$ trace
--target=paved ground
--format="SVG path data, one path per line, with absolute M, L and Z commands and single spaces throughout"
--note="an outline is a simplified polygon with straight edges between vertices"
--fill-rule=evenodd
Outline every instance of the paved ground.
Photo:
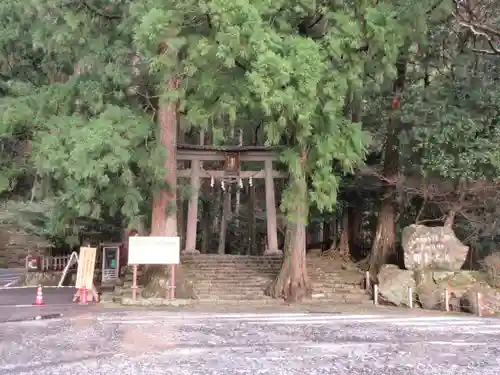
M 436 316 L 415 317 L 406 315 L 307 314 L 294 313 L 268 314 L 229 314 L 155 311 L 95 312 L 90 308 L 77 316 L 53 320 L 12 323 L 0 323 L 0 374 L 34 374 L 55 375 L 148 374 L 205 375 L 261 374 L 354 375 L 450 374 L 487 375 L 500 373 L 500 351 L 497 347 L 500 336 L 500 320 L 470 317 Z
M 7 287 L 16 282 L 21 276 L 25 274 L 26 270 L 23 268 L 0 268 L 0 287 Z
M 16 288 L 0 289 L 0 306 L 13 305 L 22 306 L 31 305 L 35 302 L 37 290 L 36 286 L 27 288 Z M 73 295 L 77 291 L 73 288 L 43 288 L 43 296 L 45 304 L 51 305 L 60 304 L 66 304 L 71 303 Z
M 75 292 L 74 288 L 44 288 L 43 293 L 45 306 L 32 306 L 35 301 L 37 288 L 32 288 L 18 288 L 0 289 L 0 323 L 5 321 L 30 319 L 36 316 L 43 315 L 63 314 L 65 316 L 73 316 L 87 310 L 91 307 L 95 309 L 95 305 L 83 306 L 72 303 L 72 297 Z M 0 338 L 1 336 L 1 325 L 0 327 Z

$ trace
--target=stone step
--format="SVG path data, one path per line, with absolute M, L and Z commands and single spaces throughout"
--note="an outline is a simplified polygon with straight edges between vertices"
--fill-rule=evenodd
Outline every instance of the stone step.
M 228 294 L 217 296 L 212 295 L 214 294 L 198 294 L 198 301 L 203 302 L 207 302 L 212 301 L 216 302 L 227 301 L 278 301 L 282 302 L 282 299 L 274 299 L 270 297 L 263 295 L 250 295 Z M 342 295 L 328 295 L 313 293 L 312 300 L 320 300 L 329 301 L 337 303 L 360 304 L 373 304 L 373 301 L 367 298 L 362 298 L 358 296 Z
M 194 283 L 193 285 L 197 290 L 206 289 L 217 289 L 222 291 L 229 290 L 263 290 L 268 287 L 271 283 L 251 284 L 242 284 L 234 285 L 230 286 L 226 284 L 220 284 L 198 283 Z M 327 286 L 320 284 L 316 284 L 312 283 L 311 286 L 313 290 L 317 290 L 337 292 L 341 292 L 357 294 L 364 294 L 366 290 L 360 289 L 350 288 L 341 286 L 333 287 Z
M 257 286 L 247 287 L 237 287 L 230 289 L 216 285 L 212 286 L 198 286 L 194 285 L 194 290 L 198 293 L 202 293 L 207 292 L 221 294 L 255 294 L 255 293 L 259 294 L 263 293 L 267 286 L 255 287 Z
M 232 281 L 259 280 L 272 280 L 276 279 L 276 275 L 249 274 L 235 275 L 230 274 L 228 275 L 209 275 L 197 274 L 199 275 L 193 274 L 183 274 L 183 278 L 191 280 L 201 280 L 199 281 L 208 280 L 206 281 L 215 280 L 215 281 L 222 280 Z
M 221 297 L 235 295 L 242 299 L 245 299 L 249 297 L 255 298 L 260 297 L 265 297 L 264 290 L 233 290 L 229 293 L 227 290 L 213 289 L 205 289 L 201 290 L 195 289 L 196 295 L 199 299 L 205 296 Z M 341 299 L 348 300 L 371 300 L 368 295 L 362 294 L 355 294 L 347 292 L 337 292 L 321 290 L 313 289 L 312 294 L 316 296 L 332 297 L 335 296 Z
M 233 290 L 244 291 L 257 291 L 265 289 L 269 283 L 255 284 L 242 283 L 240 284 L 231 284 L 203 282 L 201 283 L 192 283 L 196 290 L 218 290 L 222 292 Z M 313 282 L 312 287 L 313 290 L 320 290 L 334 292 L 358 294 L 366 294 L 365 290 L 358 288 L 352 288 L 351 286 L 339 285 L 329 286 L 331 285 L 317 284 Z M 115 290 L 125 289 L 131 289 L 132 285 L 131 283 L 125 283 L 120 287 L 115 287 Z M 138 290 L 143 288 L 142 286 L 138 286 Z
M 180 264 L 184 266 L 200 265 L 211 266 L 224 265 L 228 266 L 237 265 L 247 265 L 278 268 L 281 267 L 283 263 L 281 261 L 277 262 L 273 261 L 248 261 L 244 260 L 234 261 L 216 260 L 208 259 L 203 261 L 187 261 L 181 260 Z M 329 264 L 325 262 L 314 262 L 308 261 L 306 265 L 307 267 L 311 268 L 334 269 L 346 271 L 360 271 L 356 268 L 346 268 L 342 267 L 337 264 Z
M 195 269 L 191 270 L 183 270 L 182 274 L 197 275 L 211 276 L 220 275 L 240 275 L 240 276 L 249 274 L 252 275 L 276 276 L 278 275 L 278 272 L 268 272 L 260 270 L 224 270 L 210 271 L 204 270 Z
M 283 261 L 283 257 L 272 257 L 250 256 L 227 256 L 210 255 L 201 257 L 199 256 L 189 257 L 181 256 L 180 260 L 182 264 L 215 263 L 221 264 L 226 263 L 233 263 L 272 264 L 276 264 L 281 265 Z M 307 265 L 317 265 L 340 268 L 346 269 L 344 266 L 340 265 L 336 262 L 332 262 L 323 258 L 313 258 L 307 257 Z
M 188 272 L 192 272 L 215 273 L 226 273 L 247 272 L 273 274 L 277 275 L 279 272 L 279 270 L 268 269 L 264 269 L 260 267 L 250 268 L 237 267 L 225 268 L 222 267 L 218 268 L 213 268 L 197 267 L 189 268 L 182 268 L 182 273 Z
M 239 296 L 239 298 L 244 299 L 248 298 L 249 296 L 253 298 L 261 297 L 265 296 L 263 290 L 255 291 L 247 291 L 241 292 L 236 290 L 229 293 L 227 291 L 211 290 L 202 290 L 200 291 L 196 290 L 196 296 L 199 298 L 203 298 L 209 296 L 220 298 L 230 295 Z M 318 296 L 321 298 L 331 297 L 335 297 L 340 299 L 353 301 L 358 300 L 371 300 L 369 297 L 363 294 L 341 293 L 337 292 L 335 293 L 326 291 L 318 290 L 313 290 L 312 293 L 313 296 Z
M 283 306 L 283 299 L 275 299 L 249 300 L 229 300 L 210 298 L 205 299 L 199 299 L 196 303 L 203 305 L 205 304 L 210 305 L 216 304 L 223 305 L 232 305 L 247 306 L 250 308 L 254 306 L 259 306 L 263 305 L 270 306 Z M 351 304 L 362 305 L 364 306 L 373 304 L 372 301 L 359 301 L 350 302 L 340 301 L 336 299 L 322 298 L 310 300 L 311 306 L 314 306 L 314 302 L 318 300 L 322 301 L 322 305 L 329 304 L 338 304 L 336 303 Z
M 181 268 L 183 272 L 192 271 L 217 272 L 245 271 L 264 272 L 269 272 L 278 273 L 282 267 L 264 267 L 257 265 L 213 265 L 214 266 L 201 265 L 184 266 L 184 264 Z M 351 271 L 347 271 L 336 269 L 330 269 L 320 268 L 322 269 L 311 268 L 307 267 L 307 273 L 316 274 L 325 274 L 354 275 L 362 277 L 364 276 L 361 272 Z
M 269 269 L 275 269 L 279 270 L 282 266 L 281 264 L 269 263 L 242 262 L 224 262 L 209 261 L 205 262 L 199 262 L 187 263 L 185 262 L 181 263 L 181 267 L 186 268 L 193 267 L 216 268 L 225 267 L 227 268 L 240 267 L 244 268 L 245 267 Z M 353 270 L 345 269 L 338 267 L 334 265 L 330 266 L 319 264 L 309 264 L 305 266 L 311 270 L 323 270 L 343 272 L 361 272 L 354 269 Z
M 241 263 L 264 264 L 282 264 L 282 257 L 262 257 L 254 256 L 256 257 L 248 256 L 231 256 L 227 257 L 214 255 L 210 255 L 205 257 L 180 257 L 181 264 L 196 263 L 194 264 L 201 263 L 207 264 L 208 263 L 228 264 L 232 263 L 236 263 L 243 264 Z
M 243 291 L 244 290 L 252 291 L 265 289 L 269 283 L 253 284 L 244 283 L 236 284 L 201 282 L 198 283 L 194 282 L 193 285 L 197 290 L 219 290 L 222 292 L 233 290 Z M 334 285 L 328 285 L 312 282 L 312 290 L 318 290 L 329 291 L 334 293 L 338 292 L 343 293 L 362 294 L 366 294 L 365 290 L 360 288 L 356 288 L 349 285 L 336 284 Z M 121 287 L 117 286 L 114 290 L 127 289 L 131 289 L 132 283 L 125 282 Z M 142 291 L 143 287 L 139 285 L 137 289 Z
M 215 295 L 211 293 L 209 294 L 203 293 L 197 294 L 198 300 L 206 300 L 212 298 L 228 300 L 243 300 L 247 301 L 254 300 L 264 300 L 272 298 L 262 294 L 240 294 L 236 293 L 228 294 Z
M 242 292 L 233 290 L 230 293 L 226 290 L 206 290 L 200 291 L 196 290 L 197 299 L 201 301 L 214 300 L 240 300 L 244 301 L 259 300 L 270 300 L 271 298 L 265 295 L 262 290 L 254 291 L 249 292 L 249 291 Z M 319 290 L 313 290 L 313 299 L 322 299 L 332 301 L 339 303 L 354 303 L 358 304 L 373 303 L 372 299 L 366 294 L 338 293 L 330 293 Z M 131 289 L 122 289 L 114 292 L 115 297 L 124 296 L 131 295 Z M 141 294 L 142 290 L 140 287 L 137 292 L 139 297 Z
M 279 269 L 267 269 L 259 267 L 252 268 L 250 267 L 189 267 L 183 267 L 181 272 L 186 273 L 194 272 L 221 274 L 228 273 L 232 273 L 249 272 L 258 273 L 273 274 L 277 275 L 279 273 Z M 307 270 L 308 275 L 328 276 L 351 277 L 362 278 L 365 276 L 363 274 L 355 272 L 344 272 L 336 270 L 329 271 L 323 270 L 319 271 L 311 270 Z
M 261 305 L 271 306 L 275 305 L 278 306 L 283 305 L 283 300 L 279 299 L 272 299 L 272 298 L 252 300 L 238 300 L 240 299 L 226 300 L 222 298 L 205 297 L 207 298 L 198 299 L 197 303 L 201 305 L 207 304 L 208 305 L 220 304 L 221 305 L 235 305 L 250 306 L 248 307 L 255 306 L 263 306 Z
M 265 277 L 253 276 L 248 276 L 243 278 L 237 277 L 226 277 L 222 278 L 214 277 L 186 277 L 194 283 L 210 283 L 214 284 L 217 283 L 229 285 L 238 284 L 265 283 L 267 283 L 275 280 L 274 276 L 270 278 Z M 320 280 L 313 278 L 309 278 L 312 283 L 324 285 L 334 287 L 344 286 L 352 289 L 360 288 L 360 283 L 356 283 L 344 282 L 341 280 Z
M 191 267 L 182 267 L 182 273 L 208 273 L 220 274 L 229 273 L 252 272 L 267 274 L 273 274 L 277 275 L 279 272 L 279 268 L 273 268 L 241 266 L 232 266 L 228 267 L 222 266 L 217 266 L 209 267 L 202 265 L 194 265 Z M 328 277 L 332 276 L 347 277 L 353 278 L 351 277 L 363 278 L 364 276 L 362 273 L 354 271 L 345 271 L 336 269 L 330 270 L 323 269 L 319 270 L 312 269 L 308 269 L 308 274 Z M 126 274 L 132 276 L 132 271 L 127 270 Z M 143 273 L 139 270 L 138 275 L 139 276 Z
M 236 285 L 229 289 L 226 285 L 216 284 L 193 284 L 195 290 L 199 292 L 206 291 L 210 291 L 220 293 L 225 293 L 233 291 L 238 291 L 238 293 L 249 292 L 257 292 L 265 290 L 269 284 L 255 285 Z M 352 289 L 340 287 L 335 288 L 325 287 L 326 286 L 312 284 L 312 291 L 320 291 L 330 293 L 340 293 L 358 295 L 362 295 L 366 294 L 364 290 L 358 289 Z
M 229 272 L 244 271 L 277 273 L 281 270 L 278 268 L 268 268 L 256 266 L 257 267 L 241 266 L 221 266 L 217 267 L 197 266 L 191 267 L 182 267 L 183 272 L 195 271 L 212 272 Z M 307 272 L 308 274 L 329 275 L 333 274 L 345 276 L 357 276 L 361 277 L 365 276 L 361 273 L 355 272 L 350 272 L 339 270 L 326 270 L 324 269 L 320 270 L 308 269 Z
M 208 261 L 210 262 L 196 263 L 181 263 L 181 267 L 197 267 L 202 266 L 206 268 L 227 267 L 227 268 L 234 267 L 245 267 L 260 268 L 281 269 L 281 264 L 266 263 L 244 262 L 220 262 Z
M 196 279 L 190 278 L 189 281 L 194 284 L 199 285 L 203 284 L 222 285 L 226 287 L 230 287 L 233 285 L 246 285 L 259 284 L 257 285 L 272 283 L 276 278 L 256 278 L 234 279 L 211 279 L 207 278 L 201 279 Z M 320 280 L 310 279 L 311 284 L 316 285 L 332 288 L 359 289 L 365 290 L 358 285 L 360 284 L 353 284 L 334 281 L 324 281 Z M 132 282 L 126 282 L 130 284 Z
M 206 277 L 198 275 L 198 276 L 183 275 L 188 279 L 197 284 L 209 283 L 210 284 L 219 284 L 228 286 L 237 285 L 246 285 L 254 283 L 259 284 L 265 284 L 274 280 L 274 277 L 265 277 L 258 275 L 246 275 L 243 277 L 237 275 L 233 276 L 217 276 Z M 311 276 L 310 280 L 313 284 L 333 288 L 338 288 L 361 289 L 360 282 L 346 282 L 342 280 L 332 279 L 318 279 Z M 124 284 L 131 285 L 133 280 L 130 278 L 124 278 Z
M 220 267 L 219 268 L 193 267 L 191 268 L 185 267 L 181 269 L 183 273 L 195 272 L 220 274 L 229 273 L 251 272 L 254 273 L 278 274 L 279 270 L 256 268 L 232 267 L 228 268 Z M 364 275 L 354 272 L 330 271 L 309 271 L 308 269 L 307 274 L 309 275 L 328 276 L 351 277 L 349 278 L 356 277 L 363 278 Z

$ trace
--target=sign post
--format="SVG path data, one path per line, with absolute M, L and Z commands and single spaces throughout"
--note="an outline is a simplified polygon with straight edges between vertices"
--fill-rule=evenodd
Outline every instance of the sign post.
M 78 260 L 78 264 L 76 284 L 77 291 L 73 298 L 73 303 L 78 299 L 82 300 L 82 289 L 85 288 L 87 292 L 87 296 L 90 296 L 91 300 L 98 301 L 99 299 L 98 294 L 93 281 L 96 257 L 97 248 L 91 247 L 81 247 L 79 256 Z M 81 301 L 85 303 L 88 301 Z
M 175 265 L 180 263 L 180 237 L 156 237 L 134 236 L 129 238 L 129 245 L 128 264 L 133 266 L 133 273 L 132 296 L 133 300 L 136 300 L 137 286 L 137 265 L 170 265 L 170 286 L 166 293 L 166 298 L 175 299 Z
M 76 252 L 72 252 L 69 259 L 67 264 L 63 271 L 63 273 L 60 280 L 58 284 L 58 287 L 62 287 L 62 285 L 67 275 L 69 269 L 75 262 L 78 263 L 78 255 Z

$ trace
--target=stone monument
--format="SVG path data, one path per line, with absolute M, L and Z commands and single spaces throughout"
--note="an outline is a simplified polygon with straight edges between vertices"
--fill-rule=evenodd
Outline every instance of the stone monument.
M 422 225 L 413 224 L 403 229 L 402 236 L 402 244 L 404 252 L 404 261 L 406 269 L 411 270 L 422 270 L 426 269 L 455 271 L 460 270 L 466 259 L 469 248 L 461 243 L 455 235 L 450 226 L 429 227 Z

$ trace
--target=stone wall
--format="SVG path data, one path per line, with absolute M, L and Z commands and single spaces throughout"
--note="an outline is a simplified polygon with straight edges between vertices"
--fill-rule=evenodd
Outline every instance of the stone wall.
M 44 238 L 26 233 L 20 229 L 10 226 L 4 225 L 0 225 L 0 267 L 7 267 L 12 268 L 25 267 L 25 257 L 29 255 L 49 255 L 49 243 Z

